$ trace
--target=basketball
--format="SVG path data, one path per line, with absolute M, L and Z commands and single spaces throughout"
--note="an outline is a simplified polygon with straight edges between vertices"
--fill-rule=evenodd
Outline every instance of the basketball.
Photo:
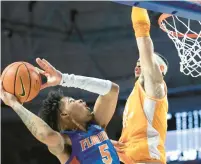
M 8 92 L 16 96 L 21 103 L 30 101 L 31 100 L 35 98 L 38 94 L 40 90 L 41 84 L 41 79 L 40 75 L 37 71 L 34 66 L 26 62 L 16 62 L 7 66 L 4 70 L 1 77 L 4 89 Z

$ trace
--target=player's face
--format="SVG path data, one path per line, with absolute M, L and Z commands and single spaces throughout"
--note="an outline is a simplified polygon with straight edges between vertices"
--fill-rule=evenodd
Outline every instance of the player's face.
M 91 114 L 90 109 L 84 101 L 80 99 L 78 100 L 76 100 L 72 98 L 68 97 L 65 97 L 61 100 L 64 102 L 64 106 L 63 107 L 62 112 L 69 114 L 73 119 L 79 123 L 84 123 L 90 121 L 92 119 L 92 115 Z
M 138 78 L 141 74 L 141 70 L 140 61 L 138 60 L 136 64 L 134 72 L 135 74 L 135 78 Z

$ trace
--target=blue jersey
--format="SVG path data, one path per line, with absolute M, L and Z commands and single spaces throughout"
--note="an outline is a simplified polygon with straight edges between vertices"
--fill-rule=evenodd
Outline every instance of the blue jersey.
M 61 133 L 68 135 L 71 140 L 72 144 L 72 152 L 70 157 L 66 164 L 75 164 L 73 163 L 80 164 L 120 164 L 119 158 L 113 145 L 112 144 L 103 128 L 95 124 L 89 124 L 87 132 L 82 131 L 78 130 L 72 131 L 62 131 Z

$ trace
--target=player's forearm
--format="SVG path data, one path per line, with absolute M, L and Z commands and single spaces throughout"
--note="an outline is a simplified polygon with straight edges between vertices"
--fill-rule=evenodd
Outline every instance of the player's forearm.
M 145 67 L 149 68 L 153 66 L 154 62 L 154 48 L 153 43 L 150 37 L 138 37 L 140 38 L 136 38 L 139 51 L 140 61 L 143 68 L 147 68 Z
M 18 115 L 29 130 L 32 134 L 35 137 L 40 141 L 44 143 L 45 140 L 53 131 L 45 122 L 34 114 L 32 113 L 20 104 L 17 102 L 15 103 L 14 103 L 12 107 L 13 109 Z
M 113 83 L 111 81 L 107 80 L 100 79 L 96 78 L 82 76 L 71 74 L 62 74 L 62 79 L 60 85 L 64 86 L 69 87 L 79 88 L 90 92 L 96 93 L 100 95 L 105 95 L 111 92 L 112 90 Z

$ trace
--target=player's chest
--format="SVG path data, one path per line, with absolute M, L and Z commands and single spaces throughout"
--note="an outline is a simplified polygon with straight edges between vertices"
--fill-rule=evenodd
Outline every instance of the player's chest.
M 90 135 L 82 134 L 78 134 L 76 138 L 76 142 L 75 140 L 73 144 L 78 150 L 78 151 L 83 152 L 96 147 L 98 145 L 108 140 L 108 137 L 105 131 L 99 131 L 95 133 L 91 133 Z

